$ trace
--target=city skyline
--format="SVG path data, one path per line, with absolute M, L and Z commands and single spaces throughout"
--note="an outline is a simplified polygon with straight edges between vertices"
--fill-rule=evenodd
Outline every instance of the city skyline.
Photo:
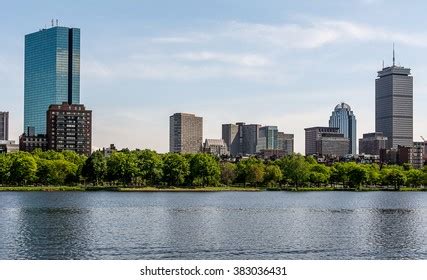
M 376 1 L 357 4 L 353 12 L 372 8 L 365 17 L 333 14 L 321 9 L 313 14 L 295 16 L 301 7 L 295 4 L 282 5 L 274 0 L 269 8 L 259 2 L 247 5 L 248 12 L 238 12 L 233 3 L 229 12 L 218 18 L 214 18 L 228 6 L 209 4 L 212 13 L 203 12 L 197 18 L 189 17 L 188 13 L 197 14 L 195 8 L 186 12 L 182 11 L 161 23 L 153 16 L 146 22 L 132 12 L 127 18 L 116 16 L 104 6 L 95 21 L 88 15 L 95 7 L 89 4 L 84 15 L 76 15 L 73 11 L 61 12 L 58 5 L 48 1 L 50 5 L 44 12 L 33 13 L 47 7 L 29 6 L 21 10 L 8 3 L 5 7 L 19 11 L 17 20 L 6 14 L 0 20 L 2 30 L 8 39 L 0 51 L 1 93 L 4 100 L 1 110 L 10 112 L 10 139 L 16 140 L 22 131 L 23 93 L 23 35 L 49 24 L 52 15 L 60 20 L 60 24 L 82 28 L 82 95 L 86 97 L 81 101 L 94 111 L 94 146 L 100 148 L 114 142 L 119 148 L 149 148 L 164 152 L 168 150 L 168 125 L 166 116 L 179 111 L 186 111 L 204 117 L 204 138 L 218 138 L 221 134 L 220 123 L 233 123 L 240 120 L 267 125 L 276 125 L 295 135 L 295 152 L 304 152 L 304 127 L 326 125 L 332 105 L 342 100 L 352 105 L 358 116 L 358 139 L 364 133 L 375 131 L 375 95 L 374 80 L 383 58 L 391 66 L 391 44 L 396 40 L 397 60 L 411 68 L 416 81 L 414 85 L 414 141 L 426 132 L 422 120 L 427 116 L 423 109 L 427 101 L 425 95 L 427 71 L 424 57 L 418 53 L 426 44 L 423 38 L 423 31 L 412 25 L 420 18 L 415 10 L 411 10 L 411 19 L 405 23 L 396 23 L 387 19 L 379 25 L 373 21 L 375 12 L 385 8 L 389 14 L 397 13 L 400 7 L 387 7 Z M 154 16 L 160 16 L 161 9 L 155 4 L 134 4 L 146 12 L 152 10 Z M 260 6 L 270 15 L 282 10 L 287 12 L 270 19 L 256 11 Z M 128 3 L 119 6 L 109 3 L 107 7 L 121 8 L 121 11 L 131 11 L 135 6 Z M 135 132 L 133 127 L 141 127 L 152 132 L 153 138 Z M 232 47 L 228 42 L 232 36 L 224 31 L 240 32 Z M 249 36 L 271 36 L 261 44 Z M 344 9 L 346 5 L 328 1 L 325 5 Z M 259 110 L 266 104 L 269 110 Z M 355 52 L 353 45 L 361 45 Z M 111 39 L 120 44 L 110 44 Z M 17 22 L 24 15 L 25 21 Z M 190 1 L 196 8 L 200 5 Z M 200 23 L 196 29 L 194 22 Z M 306 77 L 311 77 L 307 84 Z

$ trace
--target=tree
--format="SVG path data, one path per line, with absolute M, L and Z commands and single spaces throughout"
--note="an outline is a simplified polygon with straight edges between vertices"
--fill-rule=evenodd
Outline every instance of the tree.
M 375 186 L 381 183 L 380 170 L 378 164 L 371 164 L 365 166 L 367 169 L 368 173 L 368 177 L 367 182 L 369 185 L 373 185 Z
M 177 186 L 182 185 L 185 181 L 186 177 L 190 174 L 190 167 L 187 159 L 183 156 L 177 153 L 169 153 L 164 156 L 163 161 L 163 180 L 170 186 Z
M 47 185 L 62 185 L 65 183 L 70 183 L 74 182 L 76 172 L 78 168 L 76 164 L 62 159 L 54 160 L 38 159 L 37 163 L 38 167 L 36 174 L 38 178 L 38 182 Z
M 237 176 L 237 173 L 236 168 L 237 170 L 236 164 L 231 163 L 229 162 L 225 162 L 227 163 L 223 163 L 220 165 L 221 173 L 221 183 L 227 186 L 228 186 L 232 185 L 234 181 L 235 181 Z
M 74 151 L 65 150 L 61 152 L 64 157 L 65 160 L 76 165 L 77 167 L 76 171 L 74 175 L 74 178 L 70 178 L 70 180 L 72 180 L 76 182 L 80 181 L 82 175 L 83 167 L 84 166 L 87 159 L 87 156 L 78 154 Z
M 242 160 L 237 164 L 237 180 L 244 184 L 246 186 L 247 183 L 255 185 L 257 185 L 263 181 L 264 179 L 264 164 L 259 160 L 253 157 L 248 159 Z
M 207 185 L 214 186 L 219 183 L 220 174 L 221 174 L 219 165 L 216 159 L 212 155 L 208 154 L 196 154 L 191 157 L 190 162 L 190 173 L 192 181 L 192 184 L 197 185 L 202 184 L 200 185 L 207 186 Z
M 348 185 L 349 180 L 348 175 L 348 165 L 347 165 L 344 163 L 336 163 L 332 166 L 331 171 L 331 176 L 330 178 L 331 182 L 336 183 L 341 183 L 344 188 Z
M 282 180 L 283 176 L 282 172 L 279 166 L 278 166 L 274 164 L 270 164 L 265 167 L 264 183 L 269 187 L 277 186 L 278 183 Z
M 280 167 L 283 175 L 283 179 L 287 182 L 294 185 L 296 187 L 304 184 L 308 181 L 309 177 L 309 164 L 304 158 L 304 157 L 298 154 L 295 154 L 290 156 L 285 157 L 278 161 L 278 164 Z
M 392 186 L 397 190 L 399 190 L 401 186 L 405 185 L 405 183 L 407 179 L 402 168 L 393 166 L 394 167 L 389 167 L 381 169 L 381 174 L 383 185 L 387 185 Z
M 348 163 L 346 168 L 348 176 L 349 184 L 351 187 L 355 187 L 358 188 L 362 185 L 366 184 L 369 178 L 368 176 L 369 174 L 367 169 L 363 165 L 352 162 L 353 163 Z
M 110 180 L 114 181 L 118 181 L 123 184 L 127 185 L 131 184 L 137 173 L 138 172 L 136 162 L 136 157 L 131 153 L 126 151 L 124 152 L 114 152 L 107 160 L 107 175 Z
M 155 151 L 147 150 L 140 151 L 135 152 L 137 168 L 138 168 L 138 176 L 143 180 L 143 184 L 146 185 L 147 183 L 155 185 L 159 183 L 162 177 L 163 173 L 163 162 L 161 157 Z
M 106 159 L 101 151 L 96 151 L 86 160 L 82 168 L 82 175 L 86 178 L 91 182 L 97 185 L 101 182 L 106 178 L 108 169 L 107 168 L 107 159 Z
M 11 160 L 9 155 L 7 154 L 0 154 L 0 184 L 5 184 L 9 181 L 11 165 Z
M 11 158 L 10 177 L 10 181 L 19 185 L 24 184 L 30 184 L 34 182 L 36 178 L 37 166 L 36 160 L 34 159 L 32 155 L 26 152 L 19 152 L 13 154 Z
M 322 184 L 326 184 L 329 180 L 330 176 L 330 169 L 326 166 L 322 164 L 315 163 L 310 165 L 309 174 L 309 179 L 311 183 L 316 184 L 319 188 Z
M 407 182 L 407 184 L 412 187 L 418 187 L 422 185 L 423 185 L 424 174 L 422 170 L 416 169 L 411 169 L 406 172 Z

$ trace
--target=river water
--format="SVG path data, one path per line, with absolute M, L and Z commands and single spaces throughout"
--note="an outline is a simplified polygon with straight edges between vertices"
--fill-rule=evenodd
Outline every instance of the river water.
M 306 192 L 302 193 L 276 192 L 160 193 L 75 192 L 0 192 L 0 259 L 427 259 L 427 192 Z

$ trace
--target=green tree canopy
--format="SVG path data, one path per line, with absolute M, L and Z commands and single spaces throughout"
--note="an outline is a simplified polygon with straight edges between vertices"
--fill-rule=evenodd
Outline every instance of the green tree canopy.
M 185 181 L 190 172 L 190 167 L 188 162 L 186 158 L 180 154 L 176 153 L 169 153 L 164 156 L 163 161 L 163 180 L 170 186 L 178 186 L 182 185 Z
M 192 181 L 193 185 L 214 186 L 219 183 L 220 175 L 221 174 L 219 165 L 216 159 L 212 155 L 208 154 L 196 154 L 191 157 L 190 162 L 190 169 Z
M 82 169 L 82 173 L 85 178 L 91 182 L 97 185 L 101 182 L 106 178 L 108 173 L 107 164 L 107 160 L 106 158 L 101 151 L 96 151 L 86 160 Z
M 37 165 L 36 161 L 30 153 L 24 152 L 19 152 L 12 154 L 11 158 L 10 177 L 10 182 L 20 185 L 25 184 L 29 184 L 33 183 L 36 179 Z

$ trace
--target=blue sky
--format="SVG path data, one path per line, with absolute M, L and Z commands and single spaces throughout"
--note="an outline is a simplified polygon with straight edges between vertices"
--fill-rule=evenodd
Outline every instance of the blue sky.
M 149 148 L 164 152 L 168 150 L 169 115 L 175 112 L 191 112 L 204 117 L 204 138 L 221 138 L 221 123 L 244 122 L 278 126 L 281 131 L 295 134 L 295 147 L 297 152 L 304 152 L 304 127 L 326 125 L 334 106 L 343 100 L 352 106 L 358 122 L 358 135 L 374 131 L 374 81 L 384 59 L 386 65 L 391 63 L 392 43 L 396 44 L 397 62 L 412 69 L 414 80 L 414 139 L 427 135 L 427 128 L 423 121 L 427 118 L 427 57 L 426 4 L 422 1 L 353 0 L 344 1 L 224 0 L 199 1 L 193 0 L 117 1 L 33 1 L 0 1 L 0 33 L 2 38 L 0 48 L 0 110 L 10 111 L 10 138 L 17 140 L 23 125 L 23 49 L 24 35 L 49 25 L 51 18 L 59 19 L 61 25 L 81 28 L 81 101 L 93 111 L 93 145 L 100 148 L 114 142 L 119 148 Z

